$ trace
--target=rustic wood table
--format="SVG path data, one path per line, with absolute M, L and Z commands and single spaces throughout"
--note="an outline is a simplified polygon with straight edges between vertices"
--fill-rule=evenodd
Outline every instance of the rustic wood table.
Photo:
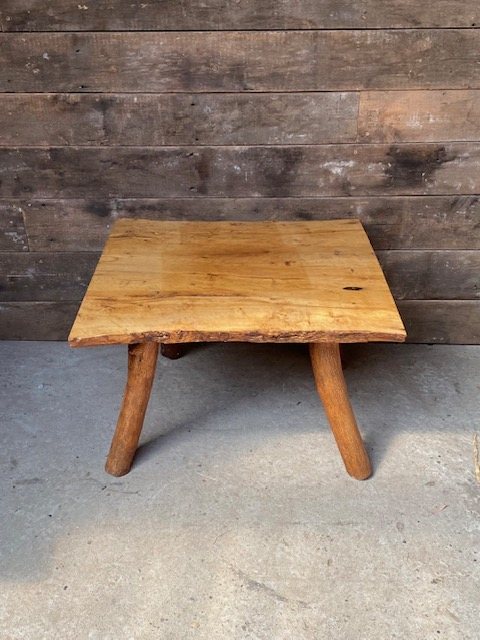
M 378 341 L 404 341 L 406 333 L 386 281 L 361 223 L 353 219 L 312 222 L 171 222 L 123 219 L 115 223 L 68 338 L 73 347 L 115 344 L 128 344 L 128 377 L 122 405 L 105 470 L 116 477 L 129 472 L 137 447 L 154 376 L 159 344 L 176 351 L 178 344 L 203 341 L 294 342 L 309 343 L 315 382 L 348 473 L 359 480 L 371 476 L 371 466 L 349 400 L 340 360 L 339 343 Z

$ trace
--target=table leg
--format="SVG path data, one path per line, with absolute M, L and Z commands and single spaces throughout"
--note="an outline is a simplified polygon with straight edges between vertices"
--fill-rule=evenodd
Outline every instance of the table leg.
M 161 347 L 161 355 L 169 359 L 178 359 L 184 355 L 184 345 L 181 343 L 171 343 L 167 344 L 162 342 Z
M 136 451 L 153 382 L 159 346 L 156 342 L 128 345 L 128 375 L 121 409 L 105 468 L 108 473 L 115 476 L 125 475 L 130 469 Z
M 338 447 L 348 473 L 355 478 L 361 480 L 368 478 L 372 472 L 370 462 L 359 431 L 356 422 L 349 399 L 342 368 L 338 343 L 312 343 L 309 347 L 316 386 L 321 399 Z

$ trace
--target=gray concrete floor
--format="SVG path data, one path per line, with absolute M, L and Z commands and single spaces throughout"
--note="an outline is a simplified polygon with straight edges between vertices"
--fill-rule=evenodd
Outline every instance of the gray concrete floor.
M 449 640 L 479 639 L 479 485 L 475 479 L 472 438 L 479 431 L 480 347 L 377 345 L 355 346 L 346 375 L 351 397 L 377 472 L 364 483 L 350 479 L 344 471 L 313 386 L 305 348 L 291 345 L 199 345 L 178 362 L 161 358 L 136 464 L 128 476 L 114 479 L 102 472 L 124 385 L 125 349 L 117 347 L 72 350 L 60 343 L 0 343 L 1 408 L 0 638 L 117 640 L 138 639 L 372 640 L 445 638 Z

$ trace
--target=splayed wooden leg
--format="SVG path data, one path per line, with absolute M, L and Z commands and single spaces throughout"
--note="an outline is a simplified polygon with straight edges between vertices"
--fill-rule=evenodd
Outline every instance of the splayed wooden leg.
M 361 480 L 368 478 L 372 472 L 371 465 L 361 437 L 349 399 L 342 368 L 338 343 L 313 343 L 309 347 L 316 386 L 326 412 L 336 442 L 348 473 L 355 478 Z
M 153 382 L 158 352 L 158 343 L 150 342 L 138 344 L 131 344 L 128 348 L 128 376 L 121 409 L 105 468 L 108 473 L 115 476 L 125 475 L 130 470 L 137 447 Z
M 176 343 L 167 344 L 161 343 L 161 355 L 169 359 L 177 359 L 183 356 L 185 352 L 185 346 L 180 343 L 176 344 Z

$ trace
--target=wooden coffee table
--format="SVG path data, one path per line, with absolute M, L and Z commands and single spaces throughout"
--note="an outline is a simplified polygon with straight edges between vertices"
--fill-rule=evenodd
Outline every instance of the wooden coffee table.
M 120 477 L 129 471 L 135 454 L 153 381 L 159 345 L 174 345 L 202 341 L 289 342 L 309 343 L 316 385 L 348 473 L 359 480 L 371 476 L 371 466 L 350 405 L 340 360 L 339 343 L 378 341 L 404 341 L 406 333 L 386 281 L 361 223 L 353 219 L 314 222 L 177 222 L 121 219 L 115 223 L 78 313 L 69 338 L 72 347 L 118 344 L 128 344 L 128 377 L 122 405 L 106 466 L 107 473 Z

